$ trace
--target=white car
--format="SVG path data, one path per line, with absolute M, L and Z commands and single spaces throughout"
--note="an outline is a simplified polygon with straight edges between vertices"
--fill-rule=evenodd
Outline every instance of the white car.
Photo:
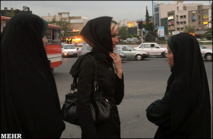
M 212 61 L 212 49 L 209 49 L 204 46 L 200 45 L 201 55 L 202 53 L 202 58 L 208 61 Z
M 150 57 L 151 56 L 155 56 L 166 57 L 167 51 L 168 51 L 167 48 L 162 48 L 159 44 L 155 43 L 143 43 L 141 44 L 137 47 L 134 48 L 137 50 L 143 50 L 149 52 Z
M 78 51 L 76 47 L 75 48 L 74 44 L 67 44 L 63 46 L 62 51 L 62 55 L 63 57 L 68 56 L 73 56 L 77 57 L 78 55 Z

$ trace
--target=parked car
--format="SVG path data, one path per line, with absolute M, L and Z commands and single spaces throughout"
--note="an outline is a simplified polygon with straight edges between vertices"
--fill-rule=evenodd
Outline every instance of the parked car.
M 61 45 L 63 49 L 64 44 L 65 45 L 67 45 L 67 43 L 62 42 Z
M 77 44 L 76 48 L 78 49 L 76 50 L 80 50 L 85 46 L 83 44 Z
M 87 43 L 84 48 L 82 48 L 79 52 L 79 56 L 83 55 L 89 52 L 91 52 L 92 48 L 93 47 L 90 47 Z M 122 61 L 126 60 L 126 54 L 122 52 L 115 50 L 116 53 L 118 53 L 122 60 Z
M 155 43 L 143 43 L 141 44 L 137 47 L 134 48 L 137 50 L 143 50 L 149 52 L 150 56 L 155 56 L 166 57 L 167 51 L 168 51 L 167 48 L 162 48 L 159 44 Z
M 79 56 L 81 56 L 89 52 L 91 52 L 92 47 L 91 47 L 87 44 L 86 43 L 85 47 L 84 47 L 80 50 L 79 50 L 78 54 L 79 52 Z
M 77 57 L 78 55 L 78 51 L 76 47 L 75 48 L 74 44 L 67 44 L 63 46 L 62 51 L 62 57 L 69 56 L 73 56 Z
M 212 57 L 213 53 L 212 55 L 212 49 L 208 49 L 208 48 L 202 45 L 200 45 L 200 47 L 202 58 L 208 61 L 212 61 Z
M 145 51 L 141 50 L 137 50 L 132 47 L 128 45 L 116 45 L 115 48 L 115 50 L 122 52 L 125 54 L 126 54 L 126 59 L 129 59 L 142 60 L 145 58 L 149 57 L 149 53 Z

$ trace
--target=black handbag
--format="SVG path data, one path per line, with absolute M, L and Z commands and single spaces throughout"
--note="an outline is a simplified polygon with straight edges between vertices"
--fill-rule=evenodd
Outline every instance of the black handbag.
M 97 74 L 97 65 L 94 57 L 93 57 L 95 65 L 95 72 L 93 84 L 93 88 L 90 97 L 91 95 L 91 101 L 90 106 L 92 114 L 93 119 L 96 123 L 100 123 L 108 119 L 109 119 L 111 107 L 111 105 L 107 99 L 104 96 L 103 92 L 99 90 Z M 77 95 L 78 94 L 77 89 L 77 77 L 74 77 L 73 82 L 71 85 L 71 88 L 70 93 L 66 94 L 66 98 L 62 108 L 62 114 L 64 121 L 68 122 L 72 124 L 79 125 L 79 123 L 76 111 Z

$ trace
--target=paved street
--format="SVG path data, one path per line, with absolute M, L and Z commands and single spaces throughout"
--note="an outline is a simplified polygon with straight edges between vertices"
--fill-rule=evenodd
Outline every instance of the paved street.
M 154 124 L 151 123 L 147 120 L 145 111 L 148 105 L 155 100 L 162 98 L 165 91 L 166 87 L 167 80 L 170 75 L 170 71 L 169 67 L 167 63 L 167 58 L 148 58 L 141 61 L 127 61 L 122 64 L 123 68 L 125 83 L 125 95 L 123 101 L 119 106 L 119 110 L 121 121 L 121 132 L 122 138 L 153 138 L 157 128 Z M 63 58 L 63 62 L 61 66 L 55 69 L 54 77 L 55 77 L 59 95 L 61 106 L 65 99 L 65 95 L 69 90 L 72 79 L 69 73 L 70 68 L 77 58 Z M 66 128 L 63 133 L 61 137 L 64 138 L 81 138 L 81 132 L 80 127 L 66 123 Z M 206 69 L 210 88 L 210 92 L 212 92 L 212 62 L 204 62 Z

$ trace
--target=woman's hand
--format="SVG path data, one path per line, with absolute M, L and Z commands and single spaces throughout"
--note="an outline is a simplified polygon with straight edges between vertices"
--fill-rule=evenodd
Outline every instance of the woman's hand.
M 122 79 L 122 70 L 121 57 L 119 56 L 120 55 L 115 52 L 111 53 L 110 51 L 110 56 L 113 60 L 115 65 L 115 69 L 118 77 L 121 79 Z

